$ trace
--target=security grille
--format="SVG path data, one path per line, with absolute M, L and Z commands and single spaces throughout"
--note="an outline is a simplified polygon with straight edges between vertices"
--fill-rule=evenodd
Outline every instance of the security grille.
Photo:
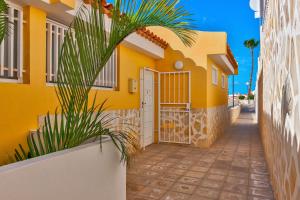
M 9 3 L 8 6 L 9 6 L 7 16 L 9 21 L 13 23 L 9 28 L 9 32 L 2 42 L 0 46 L 0 79 L 7 81 L 15 81 L 22 82 L 23 64 L 23 15 L 22 8 L 15 5 Z
M 68 27 L 52 20 L 48 19 L 46 24 L 47 28 L 47 34 L 46 32 L 47 40 L 47 61 L 46 70 L 47 74 L 46 75 L 48 83 L 55 83 L 57 80 L 58 65 L 59 55 L 63 42 L 66 32 L 67 34 Z M 117 54 L 115 50 L 105 66 L 101 71 L 99 75 L 94 84 L 94 87 L 111 88 L 117 88 Z
M 190 108 L 191 102 L 191 71 L 182 72 L 160 72 L 159 75 L 159 141 L 162 142 L 176 143 L 191 144 L 191 112 Z

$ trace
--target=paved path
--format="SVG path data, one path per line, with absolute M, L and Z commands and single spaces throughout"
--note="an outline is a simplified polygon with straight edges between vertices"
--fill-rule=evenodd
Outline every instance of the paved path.
M 160 144 L 151 145 L 147 150 L 137 157 L 136 161 L 128 171 L 127 182 L 127 200 L 151 200 L 155 199 L 164 200 L 208 200 L 212 199 L 231 200 L 239 199 L 244 200 L 265 200 L 274 199 L 269 180 L 264 154 L 257 127 L 252 118 L 253 114 L 249 108 L 243 108 L 240 116 L 237 122 L 209 149 L 201 149 L 188 146 Z

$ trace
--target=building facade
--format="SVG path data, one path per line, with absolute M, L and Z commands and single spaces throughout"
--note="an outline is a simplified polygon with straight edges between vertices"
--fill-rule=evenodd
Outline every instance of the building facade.
M 167 142 L 193 144 L 197 146 L 210 146 L 225 129 L 230 120 L 227 107 L 228 85 L 228 75 L 237 73 L 238 66 L 227 44 L 226 33 L 220 33 L 198 32 L 195 45 L 191 48 L 185 47 L 173 34 L 162 28 L 152 28 L 137 32 L 129 36 L 115 51 L 108 63 L 99 75 L 91 95 L 97 94 L 97 104 L 107 99 L 108 112 L 119 118 L 115 122 L 121 127 L 130 124 L 141 137 L 141 145 L 145 146 L 155 142 Z M 10 0 L 8 18 L 14 22 L 13 30 L 0 46 L 0 54 L 0 164 L 8 163 L 15 149 L 19 143 L 24 144 L 28 134 L 41 126 L 43 117 L 47 112 L 54 113 L 55 109 L 59 106 L 55 91 L 56 73 L 58 69 L 58 59 L 60 47 L 62 45 L 65 32 L 74 16 L 74 11 L 82 1 L 70 0 L 47 1 L 43 0 Z M 104 9 L 109 9 L 110 5 L 106 4 Z
M 262 1 L 259 3 L 262 20 L 261 33 L 261 53 L 259 61 L 259 66 L 257 82 L 257 106 L 258 120 L 263 143 L 276 199 L 281 199 L 292 200 L 300 199 L 300 155 L 299 151 L 300 133 L 300 98 L 299 94 L 300 78 L 300 31 L 300 1 L 283 1 L 275 0 L 273 1 Z

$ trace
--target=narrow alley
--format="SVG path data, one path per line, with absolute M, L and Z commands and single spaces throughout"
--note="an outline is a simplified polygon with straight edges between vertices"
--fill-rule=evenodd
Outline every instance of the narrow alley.
M 251 108 L 243 107 L 241 115 L 235 124 L 227 130 L 225 134 L 209 149 L 201 149 L 189 146 L 168 144 L 157 144 L 149 146 L 142 154 L 137 157 L 132 167 L 128 169 L 127 178 L 127 200 L 150 200 L 154 199 L 167 200 L 207 200 L 211 199 L 232 200 L 261 200 L 259 199 L 269 200 L 274 199 L 262 145 L 257 125 L 254 120 L 254 114 Z

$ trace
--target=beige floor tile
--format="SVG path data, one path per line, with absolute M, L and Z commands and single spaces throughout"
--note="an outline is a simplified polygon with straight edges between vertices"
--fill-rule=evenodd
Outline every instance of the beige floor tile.
M 203 149 L 184 145 L 168 144 L 157 144 L 151 145 L 145 149 L 147 150 L 136 157 L 127 172 L 127 200 L 153 200 L 157 199 L 164 200 L 209 200 L 214 199 L 227 200 L 243 199 L 254 200 L 272 200 L 274 199 L 264 156 L 264 151 L 256 125 L 247 118 L 244 113 L 239 120 L 209 148 Z
M 137 194 L 144 197 L 148 197 L 150 199 L 160 199 L 164 194 L 165 192 L 166 194 L 166 190 L 165 190 L 158 188 L 147 187 L 145 188 L 140 192 Z
M 192 195 L 181 193 L 170 191 L 171 192 L 167 192 L 161 199 L 162 200 L 190 200 L 191 196 Z
M 214 174 L 208 174 L 206 178 L 212 180 L 223 182 L 224 180 L 225 182 L 226 176 Z
M 183 175 L 186 176 L 195 178 L 199 178 L 199 179 L 204 177 L 205 175 L 205 173 L 192 171 L 189 171 Z
M 179 183 L 176 183 L 172 188 L 171 190 L 174 191 L 181 193 L 190 194 L 192 194 L 194 191 L 196 187 L 195 185 L 191 185 Z
M 184 176 L 182 177 L 177 181 L 184 184 L 186 184 L 199 185 L 201 181 L 201 179 L 197 178 L 190 177 Z
M 223 186 L 223 190 L 227 191 L 228 192 L 236 193 L 246 195 L 248 194 L 248 187 L 247 185 L 243 185 L 235 183 L 229 183 L 231 184 L 225 183 L 224 188 Z
M 204 197 L 208 199 L 217 199 L 219 197 L 220 191 L 215 189 L 202 187 L 198 187 L 198 189 L 197 187 L 194 194 L 198 196 Z
M 204 187 L 212 188 L 217 189 L 221 189 L 222 185 L 223 187 L 223 182 L 217 181 L 206 179 L 205 179 L 201 182 L 201 186 Z
M 174 183 L 174 181 L 172 181 L 161 179 L 155 179 L 148 185 L 151 187 L 155 187 L 160 188 L 165 190 L 169 190 L 167 189 L 171 188 Z
M 225 192 L 225 191 L 221 193 L 220 200 L 247 200 L 247 196 L 245 195 L 235 193 L 227 192 Z

